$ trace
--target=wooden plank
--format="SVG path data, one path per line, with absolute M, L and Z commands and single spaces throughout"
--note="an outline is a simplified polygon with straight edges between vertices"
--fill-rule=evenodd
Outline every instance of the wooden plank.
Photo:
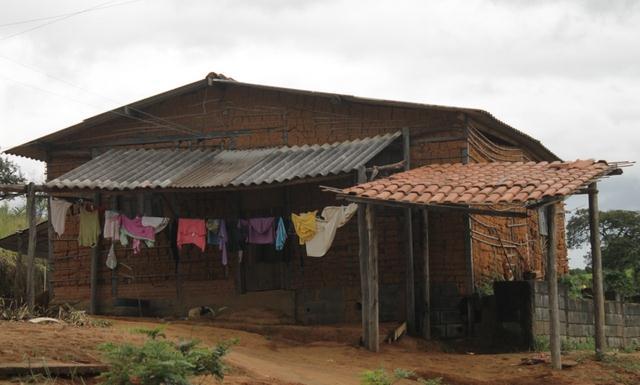
M 99 374 L 109 369 L 109 367 L 103 364 L 75 364 L 40 362 L 30 362 L 28 363 L 0 363 L 0 378 L 9 378 L 25 376 L 31 376 L 39 374 L 47 376 L 75 377 L 82 376 L 91 376 Z
M 548 205 L 547 210 L 548 242 L 547 243 L 547 271 L 546 278 L 548 286 L 550 325 L 550 344 L 552 367 L 559 370 L 562 368 L 561 359 L 561 349 L 560 332 L 558 286 L 557 275 L 556 245 L 557 241 L 556 228 L 556 205 Z
M 378 246 L 377 227 L 375 219 L 375 205 L 367 204 L 365 213 L 368 242 L 368 264 L 367 268 L 368 272 L 367 276 L 368 294 L 369 298 L 367 311 L 368 313 L 368 330 L 367 347 L 370 351 L 379 352 L 379 304 L 378 281 Z
M 360 270 L 361 292 L 361 310 L 362 326 L 363 346 L 368 347 L 369 327 L 369 315 L 368 311 L 369 307 L 369 286 L 367 285 L 368 279 L 368 241 L 366 223 L 366 205 L 362 204 L 359 204 L 357 214 L 359 245 L 359 260 Z M 357 181 L 358 183 L 362 183 L 366 182 L 366 175 L 364 167 L 362 167 L 358 170 Z
M 422 336 L 427 340 L 431 339 L 430 301 L 430 273 L 429 236 L 429 219 L 428 210 L 423 209 L 423 266 L 422 274 L 423 288 L 423 301 L 421 319 Z
M 590 238 L 592 262 L 592 282 L 594 301 L 595 341 L 595 348 L 596 358 L 599 360 L 603 359 L 606 347 L 605 328 L 605 317 L 604 300 L 603 277 L 599 225 L 599 212 L 597 183 L 590 184 L 588 190 Z
M 90 301 L 89 314 L 97 314 L 98 304 L 98 266 L 100 249 L 100 245 L 102 238 L 102 234 L 100 234 L 97 241 L 95 246 L 91 250 L 90 280 Z M 95 192 L 93 200 L 96 209 L 100 202 L 100 193 Z
M 27 205 L 26 212 L 29 230 L 28 237 L 27 262 L 26 280 L 27 304 L 30 311 L 33 311 L 35 304 L 35 257 L 37 237 L 36 205 L 34 183 L 29 183 L 27 190 Z

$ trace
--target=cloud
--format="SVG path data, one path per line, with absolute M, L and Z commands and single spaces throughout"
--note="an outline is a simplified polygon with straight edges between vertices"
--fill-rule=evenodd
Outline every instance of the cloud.
M 399 100 L 482 108 L 538 139 L 564 159 L 589 158 L 613 160 L 639 160 L 640 82 L 640 44 L 640 7 L 636 1 L 570 1 L 478 0 L 437 2 L 409 1 L 370 1 L 365 3 L 340 0 L 318 2 L 306 0 L 212 1 L 145 0 L 77 16 L 1 42 L 0 54 L 94 92 L 90 94 L 0 58 L 0 147 L 5 148 L 25 142 L 111 108 L 202 78 L 210 71 L 221 72 L 242 81 Z M 67 0 L 44 2 L 34 0 L 4 1 L 0 23 L 64 13 L 99 4 Z M 601 207 L 639 209 L 640 165 L 601 184 Z M 34 177 L 44 177 L 41 165 L 20 160 Z M 25 29 L 25 26 L 0 27 L 0 37 Z

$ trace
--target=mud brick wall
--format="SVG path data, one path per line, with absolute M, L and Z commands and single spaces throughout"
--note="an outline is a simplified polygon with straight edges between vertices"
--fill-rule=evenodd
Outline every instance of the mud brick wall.
M 607 347 L 618 348 L 640 344 L 640 303 L 626 303 L 618 301 L 605 301 L 605 330 Z M 562 337 L 584 342 L 593 338 L 595 333 L 593 303 L 592 299 L 574 299 L 569 297 L 564 286 L 560 284 L 559 289 L 560 298 L 559 302 L 560 314 L 560 333 Z M 532 282 L 533 292 L 533 335 L 549 337 L 549 300 L 547 286 L 544 282 Z
M 472 241 L 472 253 L 474 282 L 476 289 L 497 280 L 522 280 L 526 273 L 531 273 L 538 279 L 544 279 L 546 247 L 546 238 L 540 231 L 539 211 L 535 210 L 528 210 L 529 217 L 525 219 L 475 215 L 470 215 L 470 234 Z M 468 161 L 477 163 L 490 162 L 524 162 L 533 160 L 530 154 L 522 149 L 501 143 L 499 138 L 491 138 L 481 133 L 482 125 L 476 122 L 468 121 Z M 568 253 L 566 244 L 564 203 L 558 203 L 556 211 L 557 267 L 560 275 L 568 272 Z M 495 209 L 519 209 L 502 205 L 493 207 Z
M 411 167 L 434 163 L 492 160 L 504 145 L 499 138 L 477 137 L 469 140 L 471 123 L 460 112 L 348 103 L 331 98 L 238 87 L 215 86 L 192 92 L 146 107 L 145 111 L 201 132 L 206 138 L 195 140 L 176 130 L 123 117 L 80 130 L 50 146 L 47 164 L 47 179 L 53 179 L 76 167 L 109 148 L 213 148 L 244 149 L 286 145 L 301 145 L 349 140 L 393 132 L 407 126 L 411 132 Z M 203 253 L 187 245 L 177 265 L 169 252 L 169 240 L 161 233 L 155 246 L 136 255 L 129 249 L 118 246 L 116 252 L 120 265 L 114 274 L 105 265 L 109 242 L 100 244 L 99 304 L 103 311 L 111 311 L 110 305 L 116 297 L 150 299 L 156 313 L 183 312 L 188 307 L 205 304 L 221 304 L 238 298 L 238 259 L 230 257 L 228 269 L 222 268 L 218 249 L 210 246 Z M 294 292 L 294 312 L 301 323 L 354 322 L 360 319 L 360 287 L 356 220 L 339 230 L 331 250 L 324 258 L 308 258 L 301 246 L 290 246 L 289 262 L 283 273 L 286 283 L 285 291 Z M 153 215 L 207 217 L 233 217 L 241 207 L 244 215 L 275 215 L 287 205 L 295 212 L 321 209 L 327 205 L 345 204 L 311 183 L 288 186 L 290 202 L 285 202 L 285 189 L 271 186 L 252 190 L 199 194 L 190 193 L 164 194 L 177 206 L 172 208 L 160 195 L 151 194 L 157 210 Z M 434 213 L 430 220 L 432 286 L 436 323 L 445 324 L 457 307 L 462 296 L 471 293 L 468 287 L 469 272 L 465 263 L 464 233 L 469 228 L 462 215 Z M 401 217 L 398 210 L 384 209 L 379 214 L 380 238 L 380 295 L 382 320 L 404 319 L 404 254 Z M 77 247 L 77 219 L 72 214 L 68 219 L 68 232 L 54 241 L 53 278 L 54 301 L 86 304 L 89 298 L 90 249 Z M 420 272 L 422 232 L 420 215 L 414 215 L 415 270 Z M 136 193 L 121 194 L 120 204 L 135 213 Z M 324 183 L 338 187 L 351 185 L 356 181 L 353 174 Z M 371 164 L 383 164 L 398 160 L 398 146 L 390 150 L 394 156 L 382 156 Z M 520 158 L 533 159 L 524 149 L 506 149 L 507 154 L 517 153 Z M 102 202 L 103 207 L 109 207 L 111 197 L 104 195 Z M 59 195 L 92 197 L 89 192 Z M 287 294 L 282 294 L 285 302 L 291 298 Z

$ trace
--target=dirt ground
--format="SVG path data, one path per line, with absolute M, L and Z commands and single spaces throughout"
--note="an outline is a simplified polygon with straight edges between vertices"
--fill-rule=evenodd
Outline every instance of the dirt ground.
M 360 373 L 365 370 L 383 367 L 391 371 L 396 368 L 413 370 L 424 378 L 443 377 L 443 383 L 454 385 L 542 385 L 547 384 L 578 385 L 640 384 L 640 353 L 611 355 L 605 362 L 594 362 L 591 352 L 573 352 L 563 358 L 577 361 L 577 366 L 561 371 L 553 371 L 545 364 L 526 366 L 519 365 L 522 359 L 532 357 L 534 353 L 490 354 L 447 353 L 438 345 L 407 337 L 393 345 L 383 344 L 380 353 L 371 353 L 357 346 L 359 331 L 357 326 L 339 327 L 321 327 L 245 325 L 236 323 L 166 322 L 158 320 L 111 319 L 113 326 L 105 328 L 34 324 L 19 322 L 0 322 L 0 363 L 20 363 L 46 360 L 50 363 L 100 363 L 100 354 L 95 347 L 103 342 L 141 342 L 145 337 L 130 333 L 133 328 L 162 326 L 168 338 L 196 338 L 206 345 L 212 345 L 221 340 L 235 338 L 240 340 L 225 361 L 233 368 L 223 383 L 235 385 L 358 385 Z M 212 384 L 217 382 L 210 378 L 201 378 L 193 383 Z M 84 383 L 97 383 L 95 379 L 88 379 Z M 403 384 L 418 384 L 413 381 L 404 381 Z M 56 380 L 57 385 L 66 381 Z

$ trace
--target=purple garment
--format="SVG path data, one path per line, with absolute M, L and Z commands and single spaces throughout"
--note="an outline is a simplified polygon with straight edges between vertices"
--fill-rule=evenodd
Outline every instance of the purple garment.
M 154 227 L 142 225 L 142 218 L 138 216 L 133 219 L 130 219 L 123 215 L 121 215 L 121 225 L 125 231 L 127 235 L 128 235 L 135 239 L 140 239 L 154 241 L 155 239 L 155 231 Z
M 219 228 L 217 236 L 219 241 L 219 248 L 222 253 L 222 263 L 225 267 L 227 265 L 228 261 L 227 247 L 228 237 L 225 221 L 221 219 L 219 223 Z
M 254 244 L 273 244 L 275 240 L 275 231 L 274 229 L 275 217 L 265 217 L 263 218 L 253 218 L 246 220 L 239 220 L 239 226 L 247 227 L 247 243 Z

